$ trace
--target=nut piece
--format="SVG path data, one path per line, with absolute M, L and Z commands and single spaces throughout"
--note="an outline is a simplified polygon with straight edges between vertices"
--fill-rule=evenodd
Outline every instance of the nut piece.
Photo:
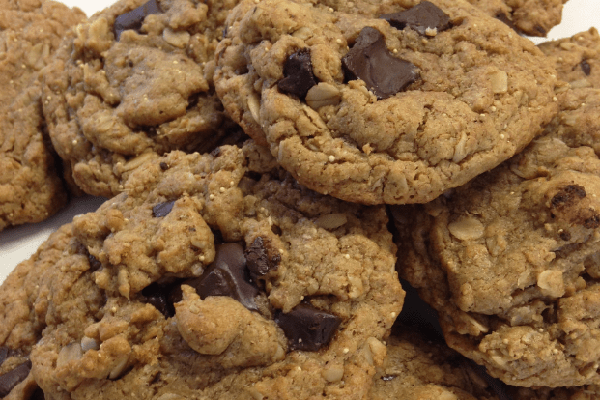
M 172 45 L 180 48 L 184 48 L 188 45 L 190 38 L 190 34 L 186 31 L 182 31 L 174 32 L 171 28 L 166 28 L 163 32 L 163 39 L 168 43 Z
M 564 283 L 562 275 L 562 271 L 544 271 L 539 273 L 537 279 L 537 286 L 540 288 L 543 295 L 558 298 L 562 297 L 565 291 L 564 287 Z
M 494 93 L 498 94 L 507 92 L 508 84 L 507 82 L 508 78 L 506 71 L 497 71 L 490 74 L 490 80 L 492 85 L 492 89 Z
M 458 239 L 463 241 L 474 240 L 478 239 L 482 237 L 484 233 L 484 226 L 479 220 L 474 217 L 470 216 L 464 216 L 453 222 L 448 225 L 448 229 L 452 235 Z
M 327 214 L 319 217 L 315 222 L 316 225 L 324 229 L 330 230 L 339 228 L 347 223 L 347 218 L 346 214 Z
M 341 95 L 339 90 L 334 86 L 325 82 L 321 82 L 311 88 L 307 93 L 305 98 L 306 102 L 309 106 L 315 110 L 321 107 L 328 105 L 337 105 L 341 99 Z

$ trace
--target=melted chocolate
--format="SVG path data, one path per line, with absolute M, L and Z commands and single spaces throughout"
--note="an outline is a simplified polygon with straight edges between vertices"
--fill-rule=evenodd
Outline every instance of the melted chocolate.
M 347 80 L 362 79 L 370 90 L 380 99 L 386 99 L 405 89 L 419 77 L 418 69 L 412 63 L 392 56 L 387 49 L 384 36 L 377 30 L 371 27 L 366 27 L 361 30 L 354 46 L 342 60 Z
M 290 55 L 285 62 L 283 71 L 285 77 L 278 82 L 278 87 L 281 92 L 295 95 L 302 99 L 304 99 L 309 89 L 318 84 L 312 70 L 312 66 L 309 48 L 304 48 Z
M 114 31 L 117 42 L 120 40 L 121 33 L 126 30 L 134 30 L 139 33 L 146 16 L 152 14 L 158 14 L 162 13 L 158 4 L 157 0 L 150 0 L 141 6 L 127 13 L 117 16 L 114 23 Z
M 428 30 L 433 30 L 437 33 L 445 30 L 451 27 L 449 16 L 434 4 L 428 1 L 422 1 L 421 3 L 405 11 L 397 13 L 380 15 L 380 17 L 386 20 L 389 24 L 397 29 L 402 30 L 409 27 L 417 32 L 421 35 L 426 36 Z
M 300 304 L 288 313 L 278 312 L 274 320 L 283 331 L 288 339 L 290 350 L 317 351 L 323 347 L 327 346 L 335 333 L 341 322 L 340 318 L 327 312 L 319 310 L 307 304 Z

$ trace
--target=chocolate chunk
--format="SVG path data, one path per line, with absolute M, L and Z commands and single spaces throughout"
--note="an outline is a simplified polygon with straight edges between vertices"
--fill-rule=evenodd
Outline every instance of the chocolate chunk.
M 6 347 L 0 347 L 0 367 L 3 363 L 9 356 L 10 349 Z
M 90 272 L 98 271 L 102 266 L 101 262 L 95 257 L 92 255 L 88 253 L 88 257 L 90 268 Z
M 559 190 L 557 194 L 552 198 L 551 203 L 554 208 L 559 208 L 572 205 L 576 202 L 586 197 L 586 192 L 585 187 L 578 185 L 567 185 Z
M 304 48 L 290 55 L 285 62 L 283 71 L 285 77 L 278 82 L 278 87 L 281 92 L 292 94 L 304 99 L 309 89 L 318 84 L 312 70 L 312 66 L 310 54 L 310 50 L 308 48 Z
M 278 312 L 275 316 L 274 320 L 277 324 L 284 332 L 289 341 L 289 347 L 291 351 L 297 350 L 308 351 L 317 351 L 329 343 L 341 322 L 340 318 L 327 312 L 319 310 L 307 304 L 300 304 L 288 313 Z
M 154 14 L 158 14 L 162 13 L 158 4 L 157 0 L 150 0 L 141 6 L 125 14 L 117 16 L 114 23 L 114 31 L 117 42 L 118 40 L 119 42 L 121 33 L 126 30 L 133 30 L 140 32 L 144 20 L 147 15 Z
M 265 275 L 272 270 L 276 270 L 281 259 L 279 252 L 271 256 L 269 255 L 268 246 L 268 241 L 259 236 L 253 242 L 245 251 L 245 255 L 247 267 L 252 278 L 256 280 Z
M 160 165 L 161 170 L 164 171 L 168 170 L 169 168 L 168 164 L 165 162 L 160 162 L 159 167 Z
M 587 60 L 582 60 L 582 62 L 580 64 L 582 71 L 588 76 L 590 75 L 591 71 L 591 67 Z
M 259 310 L 254 298 L 259 294 L 258 288 L 250 283 L 246 277 L 246 263 L 243 246 L 239 243 L 224 243 L 216 246 L 216 253 L 214 261 L 193 286 L 202 299 L 212 296 L 227 296 L 237 300 L 250 310 L 255 311 Z
M 419 75 L 416 67 L 412 63 L 392 56 L 387 49 L 384 36 L 377 30 L 371 27 L 366 27 L 361 30 L 354 46 L 342 60 L 347 80 L 362 79 L 379 100 L 388 98 L 403 90 L 417 79 Z
M 402 30 L 408 26 L 417 32 L 421 35 L 434 36 L 438 33 L 451 27 L 449 16 L 434 4 L 428 1 L 422 1 L 421 3 L 405 11 L 397 13 L 380 15 L 380 18 L 385 19 L 389 24 L 397 29 Z
M 161 203 L 153 207 L 153 216 L 156 217 L 163 217 L 169 214 L 172 210 L 175 201 L 169 201 L 171 202 L 167 202 Z
M 539 25 L 536 25 L 534 28 L 540 35 L 541 36 L 545 37 L 547 33 L 546 29 Z
M 160 285 L 156 283 L 152 283 L 152 284 L 143 289 L 141 293 L 145 298 L 144 301 L 152 305 L 167 318 L 173 317 L 175 315 L 175 311 L 172 300 L 170 302 L 169 296 L 172 289 L 172 285 Z
M 12 370 L 4 374 L 0 375 L 0 398 L 4 398 L 6 396 L 11 392 L 13 388 L 26 379 L 31 369 L 32 364 L 30 360 L 27 360 L 16 367 Z

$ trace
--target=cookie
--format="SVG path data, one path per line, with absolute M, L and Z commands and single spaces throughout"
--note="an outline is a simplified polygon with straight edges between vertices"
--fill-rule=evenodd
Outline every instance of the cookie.
M 573 37 L 550 42 L 543 43 L 538 46 L 555 65 L 558 73 L 559 78 L 569 83 L 571 89 L 584 88 L 600 88 L 600 36 L 595 28 L 591 28 L 587 31 L 574 35 Z
M 65 225 L 50 236 L 31 258 L 19 264 L 6 279 L 0 288 L 0 396 L 4 399 L 25 399 L 36 398 L 32 393 L 37 390 L 37 386 L 30 371 L 31 367 L 31 362 L 28 357 L 32 348 L 42 337 L 42 331 L 45 326 L 45 315 L 47 310 L 53 307 L 51 300 L 55 298 L 60 299 L 61 307 L 76 309 L 79 308 L 65 296 L 61 296 L 60 291 L 66 287 L 55 287 L 56 291 L 50 291 L 47 284 L 56 273 L 56 267 L 60 268 L 60 261 L 64 252 L 69 245 L 71 237 L 71 225 Z M 63 276 L 65 282 L 69 281 Z
M 581 102 L 573 109 L 563 107 L 554 123 L 522 153 L 462 187 L 454 189 L 432 203 L 419 207 L 395 207 L 394 214 L 399 233 L 399 273 L 419 289 L 420 295 L 437 310 L 447 343 L 464 355 L 485 366 L 490 374 L 513 386 L 570 386 L 597 385 L 600 380 L 597 373 L 599 355 L 597 351 L 598 317 L 595 305 L 598 300 L 598 265 L 600 210 L 600 159 L 595 151 L 579 138 L 592 138 L 598 123 L 597 89 L 595 102 Z
M 400 326 L 400 331 L 388 338 L 386 343 L 387 355 L 383 365 L 377 371 L 369 397 L 373 400 L 399 399 L 406 400 L 423 400 L 427 399 L 468 400 L 479 399 L 484 400 L 497 400 L 501 399 L 482 377 L 480 373 L 469 360 L 445 346 L 443 343 L 427 341 L 423 339 L 419 332 L 407 330 Z
M 439 0 L 417 4 L 407 0 L 392 13 L 379 18 L 338 13 L 303 3 L 280 0 L 243 1 L 229 16 L 225 38 L 217 46 L 215 81 L 217 93 L 234 120 L 260 144 L 268 145 L 279 164 L 304 185 L 316 191 L 342 199 L 367 204 L 404 204 L 430 201 L 449 188 L 461 185 L 523 149 L 526 145 L 556 113 L 556 104 L 553 100 L 556 74 L 536 47 L 500 22 L 486 15 L 464 2 Z M 434 22 L 422 22 L 423 15 L 435 15 Z
M 551 28 L 560 23 L 563 5 L 567 0 L 537 0 L 533 1 L 519 0 L 467 0 L 472 4 L 490 16 L 499 19 L 515 30 L 531 36 L 545 36 Z M 381 1 L 373 0 L 355 0 L 351 1 L 335 0 L 316 0 L 316 2 L 344 13 L 382 14 L 395 7 L 397 3 L 401 4 L 402 0 Z
M 211 151 L 223 136 L 238 128 L 225 115 L 221 104 L 214 94 L 212 81 L 214 48 L 221 35 L 222 25 L 228 10 L 237 3 L 232 0 L 219 0 L 198 3 L 190 0 L 165 1 L 121 0 L 78 26 L 75 36 L 66 41 L 56 61 L 44 71 L 44 112 L 52 142 L 61 158 L 70 166 L 75 183 L 89 194 L 111 197 L 121 192 L 128 174 L 146 159 L 155 158 L 172 150 L 192 151 Z
M 384 342 L 401 308 L 404 294 L 394 268 L 396 248 L 386 227 L 388 221 L 384 206 L 367 207 L 324 196 L 302 187 L 278 167 L 268 152 L 250 142 L 243 147 L 222 146 L 209 155 L 173 152 L 149 162 L 130 174 L 124 192 L 103 204 L 97 212 L 75 217 L 62 250 L 51 255 L 43 250 L 36 257 L 60 257 L 36 278 L 17 272 L 30 269 L 20 265 L 7 282 L 20 279 L 32 288 L 5 295 L 26 299 L 28 311 L 19 314 L 30 335 L 32 374 L 47 398 L 98 399 L 131 397 L 149 399 L 230 399 L 281 398 L 308 399 L 316 396 L 362 398 L 367 395 L 377 366 L 381 366 L 386 352 Z M 14 329 L 6 328 L 9 335 L 18 336 Z
M 12 225 L 41 221 L 59 210 L 66 203 L 68 196 L 60 177 L 59 165 L 54 160 L 55 155 L 49 144 L 41 111 L 41 85 L 39 79 L 40 70 L 49 62 L 52 55 L 58 48 L 62 38 L 69 29 L 85 17 L 81 11 L 52 1 L 23 1 L 3 2 L 0 13 L 0 51 L 2 55 L 0 62 L 0 82 L 3 88 L 0 98 L 0 169 L 2 173 L 0 179 L 0 230 Z

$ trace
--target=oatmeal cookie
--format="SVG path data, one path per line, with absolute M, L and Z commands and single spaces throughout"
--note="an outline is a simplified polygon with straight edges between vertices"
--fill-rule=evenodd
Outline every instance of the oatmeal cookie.
M 499 19 L 517 31 L 533 36 L 545 36 L 551 28 L 560 23 L 563 5 L 568 0 L 467 0 L 490 16 Z M 355 0 L 351 1 L 339 0 L 313 0 L 313 2 L 327 6 L 341 12 L 350 13 L 378 14 L 385 13 L 403 0 Z
M 433 399 L 456 400 L 504 400 L 505 398 L 496 395 L 494 388 L 489 385 L 471 361 L 445 346 L 442 342 L 425 341 L 419 332 L 408 330 L 404 327 L 398 326 L 399 331 L 387 339 L 387 356 L 382 367 L 378 367 L 369 399 L 376 400 L 422 400 Z
M 281 0 L 247 1 L 240 3 L 229 16 L 225 38 L 217 46 L 215 80 L 216 90 L 230 114 L 257 143 L 268 145 L 279 163 L 301 183 L 314 190 L 345 200 L 368 204 L 398 204 L 430 201 L 449 188 L 461 185 L 523 149 L 527 144 L 556 113 L 556 103 L 552 101 L 557 72 L 549 66 L 540 50 L 509 28 L 463 1 L 436 0 L 432 2 L 403 1 L 393 13 L 377 18 L 339 13 L 306 3 Z
M 571 89 L 586 88 L 593 88 L 600 89 L 600 36 L 598 32 L 595 28 L 590 28 L 588 31 L 579 33 L 570 38 L 563 39 L 555 41 L 543 43 L 538 46 L 555 65 L 558 73 L 559 78 L 569 83 Z
M 40 70 L 48 63 L 68 30 L 86 16 L 80 11 L 52 1 L 19 1 L 0 1 L 0 82 L 2 89 L 0 96 L 0 177 L 0 230 L 12 225 L 41 221 L 59 210 L 67 201 L 67 192 L 60 177 L 60 173 L 48 140 L 41 110 L 41 85 L 39 79 Z
M 58 153 L 70 166 L 75 183 L 89 194 L 111 197 L 121 192 L 125 181 L 130 172 L 146 160 L 176 149 L 188 152 L 212 150 L 220 139 L 236 127 L 225 115 L 221 104 L 214 94 L 212 79 L 214 67 L 214 48 L 222 33 L 222 27 L 227 11 L 237 3 L 233 0 L 218 0 L 203 2 L 188 0 L 121 0 L 78 26 L 75 36 L 66 40 L 55 62 L 44 71 L 44 112 L 52 142 Z
M 109 399 L 130 397 L 148 399 L 206 399 L 307 398 L 366 399 L 376 369 L 385 359 L 385 340 L 402 306 L 404 294 L 394 268 L 396 248 L 387 229 L 387 217 L 384 206 L 367 207 L 320 195 L 297 184 L 288 174 L 278 168 L 268 151 L 249 142 L 243 147 L 221 146 L 209 155 L 174 152 L 147 162 L 130 175 L 123 192 L 100 207 L 99 211 L 73 218 L 72 241 L 54 267 L 55 276 L 43 285 L 37 301 L 46 304 L 44 333 L 31 352 L 32 374 L 47 397 L 62 399 Z M 81 293 L 81 302 L 73 305 L 65 301 Z
M 598 385 L 600 319 L 596 305 L 600 300 L 599 270 L 600 238 L 600 157 L 589 144 L 597 140 L 599 110 L 597 101 L 576 102 L 577 107 L 568 108 L 570 94 L 576 97 L 583 93 L 581 89 L 574 93 L 566 93 L 560 100 L 562 109 L 553 124 L 522 153 L 493 170 L 423 206 L 394 207 L 395 222 L 399 232 L 399 273 L 419 289 L 421 296 L 437 310 L 447 343 L 453 348 L 487 368 L 490 374 L 513 386 L 567 386 Z M 598 98 L 598 90 L 588 89 L 588 98 Z

